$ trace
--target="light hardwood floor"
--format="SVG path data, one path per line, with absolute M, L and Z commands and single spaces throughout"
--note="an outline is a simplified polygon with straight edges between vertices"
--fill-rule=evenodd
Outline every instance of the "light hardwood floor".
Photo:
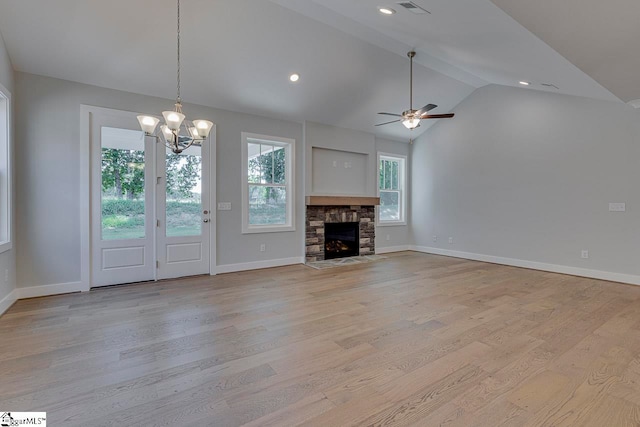
M 153 425 L 236 426 L 295 426 L 397 425 L 434 426 L 640 426 L 640 287 L 405 251 L 375 263 L 320 271 L 298 266 L 101 289 L 93 292 L 19 301 L 0 320 L 0 411 L 47 411 L 51 426 L 149 426 Z

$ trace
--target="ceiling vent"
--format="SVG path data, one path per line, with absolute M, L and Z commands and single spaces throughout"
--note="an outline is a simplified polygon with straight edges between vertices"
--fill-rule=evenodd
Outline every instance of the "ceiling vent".
M 427 10 L 422 8 L 411 1 L 401 1 L 403 2 L 398 2 L 396 3 L 406 9 L 412 13 L 417 14 L 429 14 L 431 13 Z

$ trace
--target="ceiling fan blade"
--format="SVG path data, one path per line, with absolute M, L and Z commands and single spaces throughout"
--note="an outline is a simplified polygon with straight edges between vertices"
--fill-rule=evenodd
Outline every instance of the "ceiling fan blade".
M 433 119 L 446 118 L 450 118 L 454 117 L 455 114 L 453 113 L 449 113 L 445 114 L 436 114 L 430 115 L 426 114 L 421 116 L 420 119 Z
M 386 115 L 399 117 L 403 117 L 403 116 L 399 114 L 383 112 L 379 112 L 378 114 L 382 115 Z
M 422 109 L 417 110 L 416 114 L 420 116 L 435 108 L 437 108 L 437 105 L 433 104 L 428 104 L 421 108 Z
M 395 120 L 383 123 L 377 124 L 374 126 L 380 126 L 389 124 L 393 123 L 400 122 L 400 119 L 396 120 Z

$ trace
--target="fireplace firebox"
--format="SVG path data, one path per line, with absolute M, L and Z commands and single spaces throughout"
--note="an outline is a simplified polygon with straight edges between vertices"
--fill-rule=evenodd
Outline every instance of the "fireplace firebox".
M 359 222 L 345 222 L 343 223 L 325 223 L 325 234 L 324 259 L 331 259 L 355 256 L 359 255 Z

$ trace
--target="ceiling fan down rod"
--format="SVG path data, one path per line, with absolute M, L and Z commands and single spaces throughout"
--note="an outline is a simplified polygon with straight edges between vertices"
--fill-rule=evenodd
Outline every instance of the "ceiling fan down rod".
M 412 103 L 412 92 L 413 72 L 413 59 L 417 52 L 413 51 L 409 51 L 407 55 L 410 59 L 410 107 L 409 111 L 413 112 Z

